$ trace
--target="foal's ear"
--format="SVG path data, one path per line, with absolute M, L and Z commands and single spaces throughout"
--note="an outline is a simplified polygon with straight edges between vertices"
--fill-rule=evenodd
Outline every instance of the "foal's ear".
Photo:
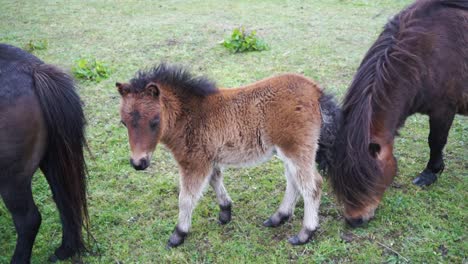
M 117 89 L 121 96 L 124 96 L 128 94 L 129 93 L 129 89 L 128 84 L 124 83 L 123 84 L 118 82 L 117 81 L 115 85 Z
M 157 84 L 152 82 L 148 84 L 145 89 L 147 94 L 155 98 L 157 98 L 159 96 L 160 92 L 160 90 Z

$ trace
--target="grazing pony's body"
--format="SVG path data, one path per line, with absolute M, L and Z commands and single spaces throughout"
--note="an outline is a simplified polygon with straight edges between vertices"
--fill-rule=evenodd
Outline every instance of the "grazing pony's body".
M 397 166 L 393 153 L 394 138 L 407 117 L 415 113 L 429 114 L 430 128 L 429 140 L 430 158 L 426 168 L 413 182 L 421 186 L 432 184 L 444 168 L 442 152 L 455 114 L 468 114 L 468 1 L 450 0 L 431 0 L 429 1 L 418 1 L 398 14 L 386 25 L 384 30 L 365 56 L 344 99 L 343 108 L 343 120 L 335 147 L 335 164 L 331 170 L 331 182 L 339 198 L 345 205 L 345 217 L 352 226 L 360 225 L 372 218 L 385 190 L 396 174 Z
M 324 99 L 321 89 L 309 79 L 298 75 L 290 74 L 269 78 L 241 88 L 218 90 L 214 84 L 203 78 L 195 78 L 183 69 L 162 64 L 147 72 L 141 72 L 127 84 L 116 84 L 122 97 L 121 110 L 122 121 L 128 129 L 131 152 L 131 163 L 137 169 L 145 169 L 158 142 L 162 142 L 172 153 L 179 165 L 180 173 L 179 220 L 175 230 L 169 241 L 168 246 L 177 246 L 182 243 L 190 227 L 192 211 L 205 186 L 209 183 L 215 191 L 221 210 L 219 219 L 222 224 L 231 220 L 231 200 L 223 185 L 221 168 L 227 166 L 242 166 L 255 164 L 267 160 L 276 152 L 284 162 L 287 185 L 284 199 L 276 213 L 263 224 L 272 227 L 280 225 L 292 215 L 297 198 L 302 193 L 305 208 L 303 227 L 300 233 L 289 240 L 293 244 L 303 244 L 309 240 L 318 226 L 318 211 L 321 192 L 322 179 L 315 167 L 315 160 L 322 120 L 319 100 Z
M 41 222 L 41 216 L 33 200 L 31 189 L 32 176 L 38 168 L 42 170 L 50 186 L 60 214 L 63 229 L 61 245 L 50 260 L 64 259 L 84 250 L 82 231 L 83 224 L 87 222 L 85 167 L 83 152 L 85 122 L 79 98 L 75 92 L 72 79 L 58 69 L 15 47 L 0 43 L 0 194 L 12 215 L 18 236 L 15 251 L 12 258 L 12 263 L 29 263 L 33 244 Z

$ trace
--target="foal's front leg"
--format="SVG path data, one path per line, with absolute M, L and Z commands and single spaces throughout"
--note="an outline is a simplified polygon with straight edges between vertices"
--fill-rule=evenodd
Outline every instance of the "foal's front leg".
M 198 166 L 198 169 L 181 169 L 180 176 L 179 210 L 178 224 L 176 226 L 168 242 L 167 246 L 168 248 L 180 246 L 184 241 L 187 235 L 191 225 L 192 212 L 196 205 L 197 201 L 201 198 L 203 190 L 206 185 L 212 170 L 211 168 L 201 170 Z

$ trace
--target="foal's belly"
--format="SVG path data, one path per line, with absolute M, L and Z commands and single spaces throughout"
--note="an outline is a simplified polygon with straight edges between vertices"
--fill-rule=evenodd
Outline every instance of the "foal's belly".
M 272 146 L 265 149 L 263 148 L 251 148 L 243 149 L 240 147 L 233 149 L 224 149 L 218 153 L 217 160 L 218 165 L 222 166 L 235 167 L 246 167 L 255 165 L 264 162 L 268 160 L 273 156 L 275 148 Z

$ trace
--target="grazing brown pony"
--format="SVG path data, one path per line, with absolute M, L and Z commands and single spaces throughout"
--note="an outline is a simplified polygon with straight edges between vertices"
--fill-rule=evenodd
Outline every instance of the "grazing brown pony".
M 425 0 L 416 2 L 402 11 L 387 23 L 383 31 L 365 56 L 345 97 L 342 110 L 343 120 L 335 146 L 335 163 L 330 172 L 331 183 L 339 199 L 344 205 L 344 213 L 348 223 L 353 226 L 359 226 L 371 219 L 386 189 L 392 181 L 397 171 L 397 163 L 393 154 L 394 138 L 407 117 L 415 113 L 429 114 L 430 131 L 428 140 L 430 149 L 430 157 L 426 167 L 412 183 L 422 186 L 433 184 L 444 168 L 442 152 L 455 114 L 468 114 L 468 1 L 454 0 Z
M 322 121 L 320 101 L 328 101 L 322 105 L 334 106 L 315 83 L 301 75 L 288 74 L 266 79 L 241 88 L 231 89 L 218 89 L 215 84 L 203 77 L 194 77 L 181 67 L 162 64 L 147 71 L 141 71 L 128 83 L 115 83 L 122 98 L 120 111 L 122 123 L 127 127 L 131 152 L 131 165 L 138 170 L 145 170 L 149 165 L 152 154 L 158 142 L 162 143 L 171 151 L 179 166 L 180 172 L 179 216 L 177 225 L 168 242 L 168 247 L 174 247 L 182 244 L 190 228 L 192 212 L 207 183 L 213 187 L 221 210 L 219 217 L 220 223 L 225 224 L 231 220 L 231 200 L 223 184 L 221 169 L 226 166 L 240 166 L 251 165 L 267 160 L 276 152 L 284 162 L 287 184 L 284 198 L 279 208 L 263 225 L 276 228 L 290 218 L 299 195 L 304 199 L 304 214 L 303 227 L 297 235 L 289 239 L 290 243 L 297 245 L 307 243 L 318 226 L 318 211 L 321 192 L 322 178 L 315 166 L 315 161 Z
M 17 233 L 17 244 L 10 263 L 29 263 L 34 242 L 41 223 L 41 216 L 32 196 L 31 183 L 34 172 L 40 168 L 44 174 L 52 191 L 53 197 L 59 211 L 62 225 L 62 243 L 51 257 L 50 261 L 63 260 L 85 250 L 82 231 L 83 227 L 87 229 L 88 217 L 86 195 L 85 161 L 83 156 L 85 120 L 80 99 L 75 91 L 75 87 L 72 78 L 54 66 L 46 64 L 34 56 L 18 48 L 0 43 L 0 194 L 13 219 Z

